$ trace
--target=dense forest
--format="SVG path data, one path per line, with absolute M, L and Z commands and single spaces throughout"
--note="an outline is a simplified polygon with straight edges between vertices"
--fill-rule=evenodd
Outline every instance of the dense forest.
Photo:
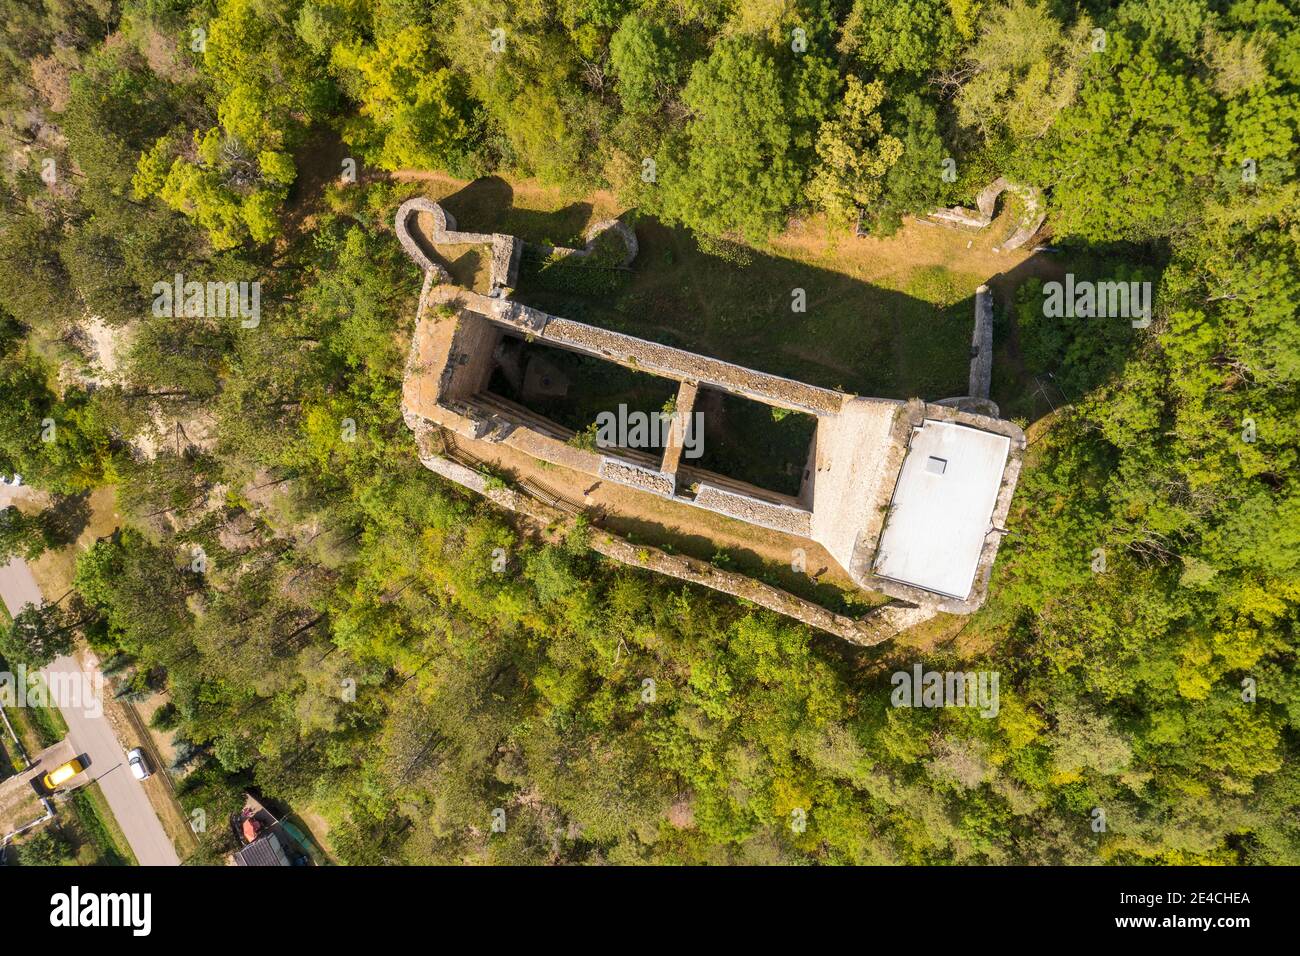
M 93 488 L 113 485 L 124 525 L 79 556 L 73 594 L 17 620 L 0 647 L 7 659 L 42 662 L 77 636 L 168 690 L 186 746 L 181 800 L 216 820 L 250 788 L 320 816 L 343 863 L 1300 863 L 1300 694 L 1296 626 L 1300 597 L 1300 194 L 1300 9 L 1293 0 L 220 0 L 0 0 L 0 131 L 5 147 L 0 222 L 0 468 L 53 495 L 52 516 L 4 513 L 0 554 L 33 556 L 67 538 L 58 520 Z M 421 279 L 391 234 L 392 210 L 420 187 L 390 174 L 406 170 L 538 180 L 579 194 L 605 189 L 638 215 L 693 232 L 703 248 L 760 249 L 794 217 L 825 216 L 830 228 L 892 235 L 910 213 L 963 202 L 997 174 L 1044 190 L 1053 244 L 1158 266 L 1151 328 L 1120 338 L 1020 303 L 1022 347 L 1048 355 L 1072 401 L 1037 429 L 985 605 L 955 639 L 920 653 L 901 640 L 867 652 L 723 596 L 599 560 L 581 540 L 543 541 L 421 468 L 399 410 L 400 377 Z M 890 707 L 890 673 L 916 663 L 1001 674 L 1000 712 Z M 261 282 L 261 321 L 156 315 L 153 288 L 174 277 Z M 131 332 L 111 379 L 85 375 L 88 329 Z M 218 860 L 227 833 L 213 826 L 194 862 Z

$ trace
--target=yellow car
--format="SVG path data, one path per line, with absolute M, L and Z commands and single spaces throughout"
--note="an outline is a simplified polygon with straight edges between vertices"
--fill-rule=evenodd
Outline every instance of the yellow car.
M 44 776 L 43 781 L 45 788 L 51 792 L 76 775 L 82 772 L 85 768 L 79 760 L 74 758 L 51 771 Z

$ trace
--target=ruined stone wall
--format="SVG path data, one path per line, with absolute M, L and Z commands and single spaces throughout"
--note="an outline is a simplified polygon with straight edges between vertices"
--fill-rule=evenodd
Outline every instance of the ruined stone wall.
M 598 356 L 634 369 L 674 379 L 709 385 L 765 403 L 813 414 L 834 414 L 849 396 L 845 393 L 806 384 L 620 333 L 557 317 L 512 301 L 488 299 L 475 293 L 461 292 L 457 295 L 465 305 L 517 330 L 521 334 L 555 345 Z
M 1017 249 L 1027 243 L 1044 223 L 1046 214 L 1041 191 L 1035 187 L 1012 184 L 1002 177 L 997 177 L 976 196 L 977 209 L 973 210 L 963 207 L 949 207 L 933 210 L 926 215 L 931 220 L 943 224 L 948 224 L 982 230 L 993 221 L 998 196 L 1007 191 L 1015 193 L 1025 204 L 1025 210 L 1012 233 L 993 251 Z
M 625 248 L 625 252 L 619 264 L 624 267 L 629 266 L 639 252 L 639 245 L 633 229 L 619 220 L 609 219 L 596 222 L 584 234 L 585 246 L 580 249 L 551 246 L 537 246 L 543 253 L 558 259 L 585 259 L 590 257 L 596 252 L 596 243 L 606 232 L 613 232 L 621 241 Z
M 706 484 L 733 493 L 750 497 L 759 501 L 781 506 L 802 509 L 799 498 L 762 488 L 728 476 L 689 465 L 681 464 L 678 470 L 678 486 L 696 486 Z
M 661 469 L 666 473 L 676 475 L 678 470 L 685 441 L 692 427 L 694 407 L 698 396 L 698 386 L 691 382 L 681 382 L 674 403 L 674 411 L 662 460 Z
M 462 313 L 456 323 L 445 370 L 441 394 L 448 400 L 469 400 L 488 385 L 493 369 L 495 349 L 503 334 L 499 328 L 480 315 L 473 313 Z
M 748 523 L 806 538 L 811 536 L 811 513 L 794 507 L 776 504 L 724 489 L 712 484 L 700 483 L 693 502 L 696 506 L 744 521 Z
M 968 388 L 968 396 L 977 399 L 988 399 L 990 394 L 993 354 L 993 311 L 994 305 L 992 292 L 987 285 L 981 285 L 976 291 L 974 328 L 971 347 L 972 351 Z
M 601 478 L 658 495 L 671 498 L 676 490 L 674 476 L 646 468 L 628 461 L 607 455 L 601 458 L 599 472 Z
M 878 644 L 934 616 L 934 611 L 928 607 L 897 603 L 878 608 L 861 618 L 852 618 L 832 612 L 821 606 L 769 585 L 688 557 L 672 555 L 647 545 L 635 545 L 612 533 L 596 530 L 590 534 L 589 547 L 615 561 L 707 587 L 750 602 L 862 646 Z M 433 452 L 427 435 L 417 434 L 421 462 L 426 468 L 487 498 L 502 507 L 525 516 L 541 527 L 574 524 L 572 516 L 509 488 L 490 487 L 487 477 Z
M 484 245 L 489 248 L 490 262 L 489 283 L 494 297 L 507 295 L 517 283 L 518 269 L 523 245 L 516 237 L 504 234 L 473 233 L 457 231 L 454 218 L 439 204 L 425 197 L 415 197 L 400 205 L 395 218 L 395 230 L 404 251 L 426 271 L 434 273 L 442 283 L 450 283 L 452 278 L 446 269 L 427 255 L 410 230 L 410 218 L 416 215 L 425 215 L 432 227 L 427 238 L 436 245 Z
M 566 443 L 541 434 L 531 429 L 516 429 L 506 441 L 506 444 L 540 460 L 564 467 L 576 472 L 594 477 L 599 474 L 602 455 L 595 452 L 572 446 Z

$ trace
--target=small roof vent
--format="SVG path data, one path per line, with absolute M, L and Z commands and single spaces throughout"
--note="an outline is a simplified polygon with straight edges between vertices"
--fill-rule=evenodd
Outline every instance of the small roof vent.
M 930 455 L 927 460 L 926 465 L 926 471 L 932 474 L 941 475 L 945 473 L 948 460 Z

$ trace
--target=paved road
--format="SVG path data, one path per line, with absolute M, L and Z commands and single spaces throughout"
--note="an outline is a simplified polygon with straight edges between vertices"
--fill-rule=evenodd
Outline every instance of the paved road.
M 69 728 L 69 739 L 78 754 L 87 754 L 89 775 L 98 782 L 117 821 L 140 865 L 175 866 L 181 862 L 141 784 L 132 777 L 126 765 L 124 751 L 104 713 L 97 682 L 82 674 L 79 663 L 71 657 L 60 657 L 41 671 L 46 675 L 78 675 L 79 691 L 75 700 L 59 700 L 60 710 Z M 0 569 L 0 594 L 13 615 L 28 603 L 40 603 L 42 597 L 30 570 L 21 559 L 15 559 Z

